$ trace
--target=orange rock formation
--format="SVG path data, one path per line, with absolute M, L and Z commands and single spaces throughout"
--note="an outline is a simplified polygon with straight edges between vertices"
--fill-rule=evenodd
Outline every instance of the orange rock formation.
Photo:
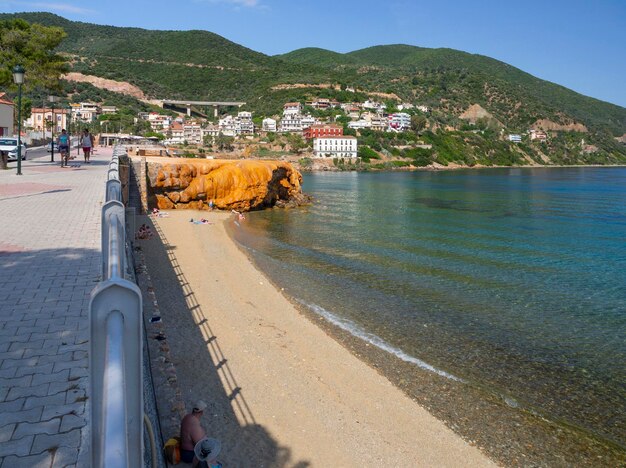
M 207 160 L 171 159 L 158 158 L 158 160 L 148 162 L 149 191 L 156 197 L 156 203 L 159 209 L 208 209 L 211 200 L 218 209 L 234 209 L 240 211 L 246 211 L 268 207 L 294 205 L 305 203 L 308 198 L 301 193 L 302 175 L 288 163 L 278 161 L 234 160 Z

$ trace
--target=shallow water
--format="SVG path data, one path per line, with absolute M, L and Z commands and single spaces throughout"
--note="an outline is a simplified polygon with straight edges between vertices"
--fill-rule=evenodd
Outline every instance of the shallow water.
M 304 191 L 316 197 L 315 205 L 300 210 L 275 210 L 253 213 L 235 231 L 236 239 L 250 250 L 260 267 L 292 297 L 337 325 L 403 359 L 449 378 L 456 378 L 500 394 L 510 405 L 526 407 L 552 419 L 574 425 L 625 446 L 626 435 L 626 168 L 580 168 L 514 169 L 397 173 L 328 173 L 305 175 Z

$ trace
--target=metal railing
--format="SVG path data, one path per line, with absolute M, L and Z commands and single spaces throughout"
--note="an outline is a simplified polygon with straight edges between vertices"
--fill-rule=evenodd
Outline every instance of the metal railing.
M 126 229 L 125 210 L 122 201 L 122 188 L 119 176 L 119 157 L 125 153 L 124 147 L 116 146 L 114 151 L 106 182 L 106 202 L 102 208 L 102 280 L 91 293 L 90 308 L 90 347 L 91 443 L 91 466 L 98 468 L 125 467 L 143 467 L 143 380 L 142 345 L 142 295 L 137 285 L 125 278 L 126 264 Z

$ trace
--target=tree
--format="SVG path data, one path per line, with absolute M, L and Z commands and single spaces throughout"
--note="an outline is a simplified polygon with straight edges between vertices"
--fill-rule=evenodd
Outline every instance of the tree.
M 420 115 L 412 115 L 411 118 L 411 127 L 414 132 L 418 134 L 425 128 L 427 121 L 427 120 L 424 116 Z
M 12 69 L 18 64 L 23 66 L 26 71 L 26 79 L 24 84 L 25 92 L 37 87 L 44 88 L 48 90 L 61 90 L 60 76 L 68 70 L 67 65 L 62 57 L 54 51 L 66 35 L 62 28 L 56 27 L 48 27 L 38 24 L 31 24 L 21 19 L 14 19 L 0 21 L 0 86 L 13 86 Z

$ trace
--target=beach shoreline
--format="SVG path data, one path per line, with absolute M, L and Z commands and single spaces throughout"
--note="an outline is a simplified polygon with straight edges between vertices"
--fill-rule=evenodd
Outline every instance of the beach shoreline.
M 183 399 L 188 409 L 195 399 L 202 398 L 210 404 L 203 422 L 209 434 L 222 440 L 224 466 L 365 466 L 383 463 L 390 466 L 496 466 L 479 449 L 469 444 L 301 314 L 252 263 L 226 232 L 224 223 L 232 217 L 229 213 L 169 212 L 167 217 L 151 219 L 157 235 L 140 243 L 154 287 Z M 189 222 L 195 216 L 207 219 L 205 225 Z
M 386 441 L 391 452 L 374 459 L 358 456 L 363 425 L 383 438 L 398 430 L 399 421 L 379 427 L 378 417 L 366 422 L 368 416 L 353 414 L 355 420 L 349 430 L 350 438 L 338 437 L 341 441 L 331 460 L 319 458 L 307 452 L 306 446 L 330 442 L 326 439 L 316 442 L 286 436 L 290 423 L 286 413 L 292 412 L 283 403 L 273 408 L 284 413 L 278 428 L 271 419 L 263 425 L 279 447 L 288 446 L 291 456 L 308 460 L 313 466 L 331 462 L 338 466 L 359 466 L 365 463 L 385 463 L 394 466 L 451 466 L 457 464 L 483 466 L 492 463 L 476 447 L 501 465 L 535 465 L 566 466 L 574 461 L 581 466 L 597 464 L 600 457 L 607 456 L 606 448 L 591 439 L 581 443 L 575 434 L 531 414 L 511 408 L 493 395 L 421 369 L 369 344 L 334 325 L 289 297 L 260 270 L 251 257 L 226 231 L 235 228 L 229 213 L 169 212 L 168 218 L 154 219 L 162 242 L 171 251 L 186 250 L 176 255 L 176 262 L 186 281 L 194 286 L 194 301 L 204 314 L 212 308 L 203 296 L 225 290 L 199 286 L 202 275 L 193 264 L 203 258 L 211 258 L 221 265 L 212 282 L 228 283 L 237 290 L 232 278 L 254 277 L 255 281 L 248 288 L 255 300 L 246 302 L 226 292 L 227 302 L 250 323 L 261 321 L 254 327 L 267 328 L 276 334 L 259 333 L 254 337 L 242 330 L 243 338 L 234 329 L 225 337 L 220 333 L 209 333 L 225 341 L 228 352 L 238 354 L 235 343 L 251 345 L 267 370 L 270 350 L 289 335 L 291 346 L 306 354 L 308 348 L 292 335 L 304 327 L 326 348 L 334 349 L 326 362 L 318 357 L 314 345 L 302 362 L 314 361 L 313 375 L 323 367 L 326 382 L 338 377 L 331 360 L 339 355 L 358 370 L 349 388 L 361 387 L 364 375 L 376 382 L 375 387 L 385 389 L 379 401 L 367 391 L 359 397 L 359 405 L 370 406 L 370 396 L 388 420 L 400 408 L 413 416 L 402 424 L 401 436 Z M 313 387 L 306 398 L 318 398 L 326 416 L 336 414 L 337 392 L 329 391 L 325 382 L 321 387 Z M 186 369 L 180 358 L 176 361 L 181 387 L 190 389 L 183 395 L 188 404 L 201 389 L 193 381 L 193 369 Z M 269 374 L 260 375 L 253 367 L 242 365 L 236 367 L 248 380 L 248 385 L 241 387 L 247 396 L 253 387 L 273 386 L 264 380 Z M 269 309 L 280 302 L 280 320 L 269 310 L 250 321 L 250 304 L 270 291 Z M 289 384 L 303 392 L 302 381 L 312 383 L 306 365 L 292 361 L 287 367 L 278 366 L 283 375 L 298 367 L 298 375 Z M 331 424 L 318 419 L 310 413 L 309 425 L 320 424 L 325 429 L 335 428 L 334 432 L 343 433 L 346 421 Z M 158 299 L 174 287 L 152 272 Z M 169 266 L 152 256 L 145 243 L 149 269 Z M 176 344 L 170 339 L 174 362 L 187 351 L 176 349 Z M 188 220 L 195 216 L 206 218 L 211 225 L 195 225 Z M 242 451 L 243 459 L 230 459 L 230 463 L 241 464 L 255 452 Z M 620 461 L 619 450 L 616 457 L 610 456 L 599 464 L 610 466 L 612 460 Z M 181 320 L 170 325 L 165 315 L 166 328 L 183 327 Z M 230 262 L 216 257 L 218 251 L 235 259 Z M 283 326 L 286 321 L 294 328 L 292 333 Z M 436 458 L 449 451 L 452 458 Z M 227 262 L 236 271 L 224 271 Z M 445 435 L 444 440 L 431 434 L 440 432 Z M 256 396 L 254 408 L 264 399 Z M 173 336 L 190 332 L 179 329 Z M 306 433 L 317 432 L 311 427 Z M 195 291 L 198 287 L 209 291 Z

